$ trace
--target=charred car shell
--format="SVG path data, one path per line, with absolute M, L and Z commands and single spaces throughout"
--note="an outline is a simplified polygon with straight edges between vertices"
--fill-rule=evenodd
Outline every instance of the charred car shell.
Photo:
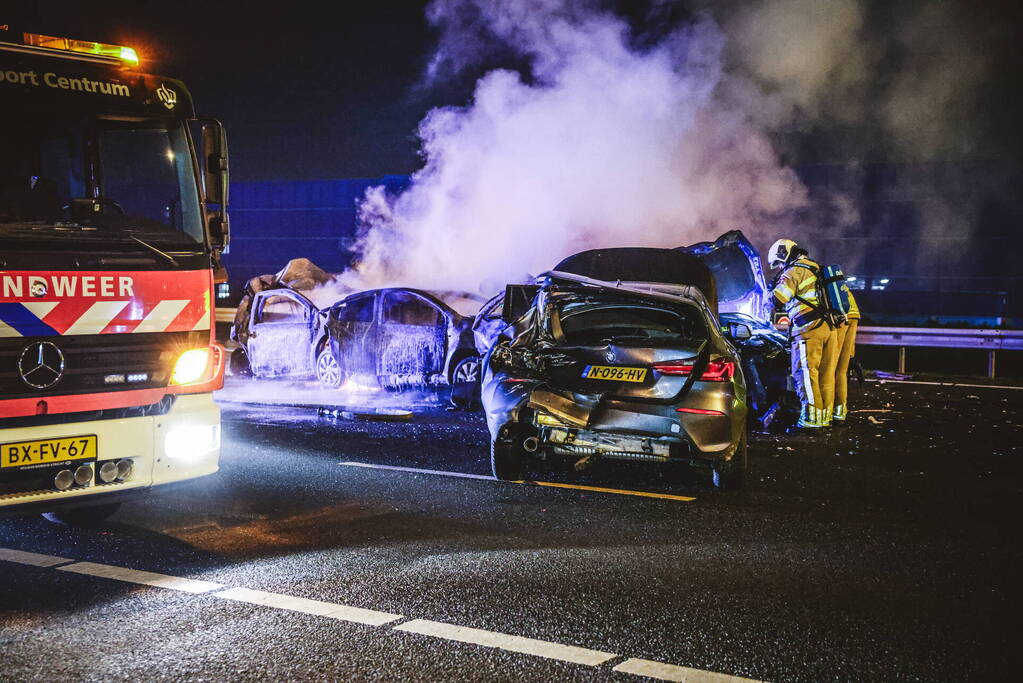
M 340 372 L 337 385 L 350 378 L 392 389 L 446 385 L 478 385 L 479 363 L 471 328 L 472 318 L 459 314 L 434 293 L 410 288 L 385 288 L 354 293 L 334 304 L 327 313 L 325 325 L 328 341 L 326 346 Z
M 737 350 L 722 334 L 706 297 L 696 286 L 658 282 L 609 282 L 554 270 L 543 277 L 526 312 L 518 317 L 507 303 L 515 295 L 509 288 L 504 309 L 509 323 L 485 359 L 482 398 L 491 437 L 492 467 L 497 478 L 521 479 L 526 464 L 544 457 L 569 457 L 583 465 L 596 457 L 668 463 L 678 461 L 710 466 L 718 486 L 738 485 L 745 470 L 746 434 L 746 391 L 743 373 L 736 368 Z M 706 272 L 687 262 L 679 279 L 692 281 L 692 271 Z M 670 250 L 648 250 L 672 263 Z
M 232 328 L 231 338 L 239 343 L 243 355 L 232 355 L 232 371 L 238 373 L 247 372 L 261 378 L 307 379 L 315 375 L 318 354 L 326 345 L 325 313 L 300 292 L 290 288 L 275 288 L 252 293 L 244 310 L 239 306 L 239 317 Z

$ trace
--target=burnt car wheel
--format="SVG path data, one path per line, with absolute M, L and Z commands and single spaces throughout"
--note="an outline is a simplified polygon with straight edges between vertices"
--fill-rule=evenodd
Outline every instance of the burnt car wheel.
M 747 434 L 744 432 L 731 460 L 715 465 L 712 471 L 712 482 L 715 487 L 722 490 L 733 490 L 740 489 L 744 485 L 748 461 Z
M 338 388 L 343 384 L 344 378 L 344 372 L 333 355 L 329 347 L 325 345 L 319 352 L 316 359 L 316 377 L 320 384 L 329 388 Z
M 49 521 L 72 526 L 80 526 L 87 527 L 101 524 L 120 509 L 120 503 L 110 503 L 102 505 L 97 505 L 43 513 L 44 517 Z
M 229 364 L 230 374 L 234 376 L 248 377 L 252 375 L 250 363 L 243 348 L 240 347 L 233 350 L 229 358 Z
M 450 401 L 455 408 L 469 408 L 478 403 L 480 398 L 481 359 L 477 356 L 469 356 L 460 360 L 452 371 Z
M 507 481 L 520 481 L 524 479 L 525 467 L 524 454 L 517 444 L 499 441 L 491 441 L 491 462 L 493 475 L 497 479 Z

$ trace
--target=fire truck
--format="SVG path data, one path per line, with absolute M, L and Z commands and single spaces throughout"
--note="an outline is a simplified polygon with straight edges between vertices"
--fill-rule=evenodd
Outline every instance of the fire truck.
M 3 144 L 0 148 L 0 514 L 38 512 L 68 523 L 103 521 L 124 501 L 217 472 L 220 448 L 220 413 L 211 393 L 223 384 L 224 349 L 215 343 L 214 275 L 229 241 L 227 138 L 218 120 L 196 118 L 188 90 L 179 80 L 141 72 L 134 48 L 21 32 L 0 23 L 0 115 Z

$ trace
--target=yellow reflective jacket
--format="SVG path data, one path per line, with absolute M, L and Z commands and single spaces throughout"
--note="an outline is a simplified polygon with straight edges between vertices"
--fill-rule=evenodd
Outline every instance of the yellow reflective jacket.
M 859 320 L 861 316 L 858 304 L 850 289 L 845 285 L 843 285 L 848 298 L 849 306 L 849 311 L 845 318 L 851 320 Z
M 820 314 L 813 308 L 819 305 L 816 288 L 817 276 L 807 266 L 812 267 L 816 273 L 820 271 L 820 265 L 804 256 L 785 267 L 772 293 L 776 304 L 784 310 L 791 322 L 790 332 L 794 334 L 799 334 L 823 324 Z

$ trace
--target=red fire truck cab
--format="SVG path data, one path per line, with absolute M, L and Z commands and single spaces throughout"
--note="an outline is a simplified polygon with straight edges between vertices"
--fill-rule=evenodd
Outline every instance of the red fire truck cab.
M 220 413 L 211 396 L 223 383 L 224 352 L 215 342 L 213 274 L 228 243 L 226 136 L 218 121 L 196 119 L 188 89 L 178 80 L 139 72 L 138 56 L 132 48 L 20 32 L 0 24 L 0 118 L 4 142 L 0 154 L 0 513 L 48 512 L 67 520 L 98 520 L 112 513 L 122 499 L 217 472 L 220 447 Z

